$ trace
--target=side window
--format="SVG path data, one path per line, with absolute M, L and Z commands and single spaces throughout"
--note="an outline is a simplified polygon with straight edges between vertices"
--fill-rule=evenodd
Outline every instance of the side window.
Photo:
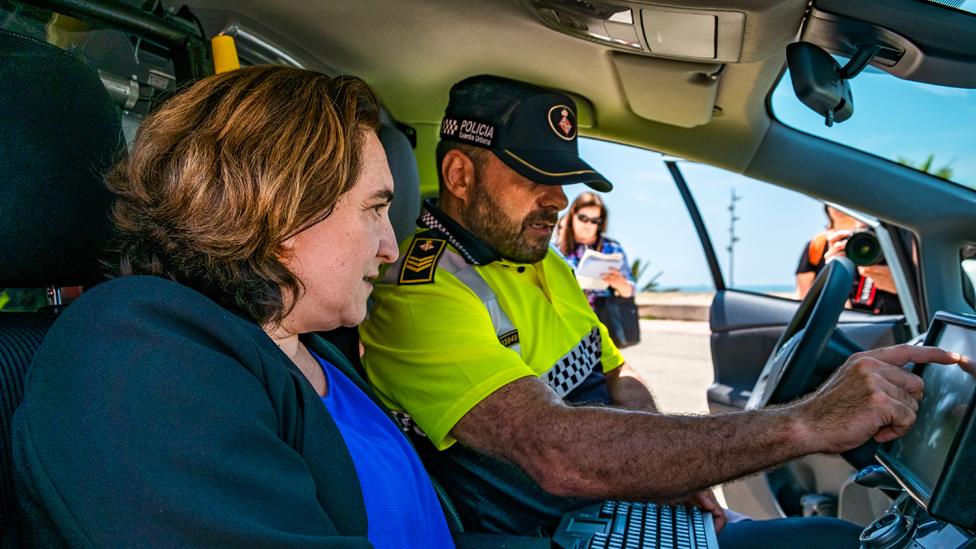
M 824 255 L 822 250 L 809 251 L 821 243 L 830 223 L 824 203 L 803 194 L 710 166 L 680 161 L 680 167 L 709 233 L 727 287 L 786 298 L 798 298 L 797 271 L 808 272 L 811 282 Z M 609 211 L 608 236 L 619 240 L 632 264 L 636 262 L 643 275 L 637 282 L 638 291 L 703 294 L 707 305 L 715 288 L 701 245 L 686 208 L 660 154 L 626 146 L 584 139 L 580 143 L 581 155 L 611 180 L 616 188 L 602 196 Z M 854 219 L 835 221 L 845 229 L 866 228 L 863 223 Z M 570 202 L 585 189 L 566 188 Z M 834 217 L 848 217 L 841 212 Z
M 714 290 L 701 246 L 684 204 L 664 164 L 662 155 L 642 149 L 588 139 L 580 139 L 580 155 L 610 180 L 615 186 L 610 193 L 598 193 L 604 202 L 608 212 L 606 235 L 619 243 L 624 251 L 636 283 L 638 293 L 656 293 L 661 300 L 664 293 L 700 293 L 706 310 L 711 298 L 704 297 Z M 564 188 L 570 204 L 581 193 L 591 189 L 578 185 Z M 686 320 L 708 320 L 704 317 Z
M 150 42 L 110 28 L 101 28 L 59 13 L 9 0 L 0 0 L 0 28 L 35 38 L 60 48 L 79 59 L 96 71 L 114 103 L 119 109 L 127 143 L 131 143 L 144 116 L 167 92 L 175 87 L 174 67 L 167 51 Z M 146 8 L 151 7 L 156 3 L 148 2 Z
M 31 312 L 36 311 L 48 304 L 47 289 L 27 288 L 0 288 L 0 313 L 13 312 Z
M 963 283 L 964 297 L 971 307 L 976 308 L 976 243 L 968 243 L 962 247 L 960 254 L 960 263 Z
M 718 255 L 727 287 L 797 300 L 804 297 L 829 258 L 835 255 L 847 255 L 858 267 L 858 274 L 851 291 L 849 307 L 874 314 L 901 314 L 902 310 L 893 273 L 877 235 L 876 221 L 843 206 L 826 204 L 803 194 L 709 166 L 683 163 L 682 169 L 700 209 Z
M 799 193 L 713 167 L 685 162 L 680 165 L 711 237 L 728 288 L 792 298 L 797 296 L 797 271 L 812 272 L 821 259 L 823 250 L 818 248 L 811 253 L 811 240 L 815 248 L 828 223 L 823 203 Z

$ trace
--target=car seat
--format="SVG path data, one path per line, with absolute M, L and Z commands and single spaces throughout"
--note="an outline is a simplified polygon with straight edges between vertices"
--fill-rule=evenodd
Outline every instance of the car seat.
M 389 211 L 397 242 L 401 242 L 417 230 L 416 222 L 420 214 L 421 204 L 420 182 L 417 162 L 412 145 L 404 133 L 392 125 L 384 123 L 379 132 L 379 138 L 383 145 L 394 181 L 394 198 Z
M 421 202 L 419 174 L 413 149 L 406 135 L 394 126 L 385 112 L 384 119 L 378 135 L 385 151 L 394 182 L 394 198 L 390 207 L 389 214 L 396 236 L 397 242 L 401 242 L 416 231 L 417 226 L 416 221 L 420 214 Z M 357 328 L 337 328 L 337 329 L 319 334 L 339 349 L 350 361 L 365 380 L 365 375 L 361 363 L 359 353 L 359 337 Z
M 125 149 L 119 116 L 96 73 L 67 52 L 32 38 L 0 30 L 0 215 L 0 288 L 37 288 L 93 285 L 102 280 L 98 251 L 103 249 L 109 234 L 112 196 L 100 177 Z M 13 528 L 14 502 L 10 441 L 10 421 L 22 397 L 28 364 L 56 315 L 55 308 L 36 313 L 0 313 L 0 531 L 9 544 Z

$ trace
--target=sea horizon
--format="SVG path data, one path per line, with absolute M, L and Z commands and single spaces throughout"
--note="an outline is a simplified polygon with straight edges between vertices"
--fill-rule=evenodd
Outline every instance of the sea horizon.
M 751 285 L 748 284 L 744 285 L 738 285 L 733 289 L 762 293 L 774 293 L 791 292 L 795 290 L 794 285 L 758 284 Z M 658 292 L 704 293 L 711 293 L 715 291 L 714 285 L 709 284 L 703 285 L 673 286 L 665 286 L 654 291 Z

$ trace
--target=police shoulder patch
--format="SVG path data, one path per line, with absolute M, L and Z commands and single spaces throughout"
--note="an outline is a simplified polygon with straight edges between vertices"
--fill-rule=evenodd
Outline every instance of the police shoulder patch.
M 414 237 L 402 263 L 398 281 L 399 285 L 433 283 L 438 261 L 444 250 L 447 243 L 445 239 L 426 235 L 422 233 Z

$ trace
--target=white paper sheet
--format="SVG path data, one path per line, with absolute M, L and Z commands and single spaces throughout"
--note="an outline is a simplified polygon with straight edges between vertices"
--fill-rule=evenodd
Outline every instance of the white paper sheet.
M 613 269 L 620 270 L 623 266 L 623 255 L 619 253 L 606 254 L 587 249 L 584 253 L 576 269 L 576 275 L 581 287 L 587 290 L 604 290 L 609 287 L 608 283 L 602 280 L 601 276 Z

